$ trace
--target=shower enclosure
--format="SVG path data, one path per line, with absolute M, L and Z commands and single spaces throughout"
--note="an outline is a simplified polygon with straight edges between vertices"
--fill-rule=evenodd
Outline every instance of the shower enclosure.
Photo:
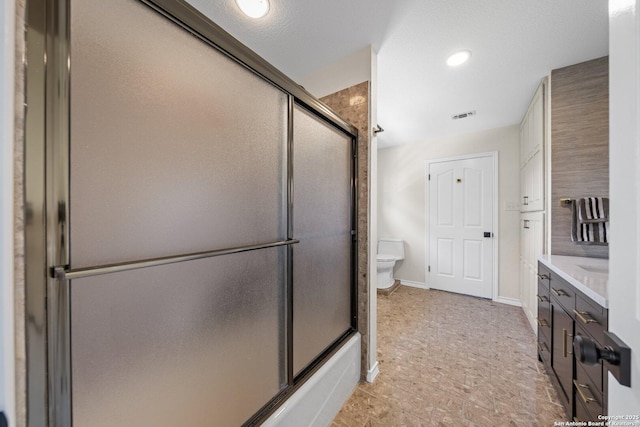
M 27 215 L 28 424 L 56 426 L 225 426 L 258 424 L 301 385 L 356 329 L 355 130 L 304 90 L 182 1 L 98 0 L 30 0 L 29 5 L 26 176 Z

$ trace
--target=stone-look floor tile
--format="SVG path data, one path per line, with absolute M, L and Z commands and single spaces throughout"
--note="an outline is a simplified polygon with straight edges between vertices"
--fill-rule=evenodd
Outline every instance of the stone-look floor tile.
M 554 421 L 564 421 L 565 415 L 543 366 L 537 361 L 535 337 L 521 309 L 481 299 L 438 291 L 401 287 L 390 296 L 378 296 L 378 356 L 380 374 L 373 384 L 361 383 L 334 420 L 335 427 L 356 426 L 552 426 Z

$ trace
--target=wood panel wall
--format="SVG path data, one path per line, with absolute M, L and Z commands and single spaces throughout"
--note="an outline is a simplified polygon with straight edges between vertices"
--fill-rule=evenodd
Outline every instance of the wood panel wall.
M 570 198 L 575 199 L 588 196 L 609 197 L 609 113 L 608 56 L 551 71 L 551 186 L 552 197 L 551 216 L 551 253 L 555 255 L 564 255 L 608 258 L 608 246 L 579 245 L 572 243 L 570 237 L 571 211 L 569 207 L 560 207 L 560 198 Z

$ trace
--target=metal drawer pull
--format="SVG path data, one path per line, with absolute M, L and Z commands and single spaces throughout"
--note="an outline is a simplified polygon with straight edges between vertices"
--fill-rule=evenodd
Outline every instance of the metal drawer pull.
M 540 280 L 548 280 L 549 278 L 549 276 L 544 274 L 539 274 L 537 275 Z
M 537 295 L 537 299 L 538 298 L 540 302 L 549 302 L 549 298 L 547 296 L 541 295 Z
M 546 320 L 547 319 L 538 319 L 537 322 L 540 327 L 549 327 L 549 325 Z
M 598 402 L 595 398 L 586 395 L 584 389 L 585 389 L 590 392 L 589 386 L 585 384 L 581 384 L 576 381 L 578 380 L 573 380 L 573 382 L 580 397 L 583 401 L 585 404 L 589 404 L 593 402 Z
M 567 358 L 569 354 L 573 355 L 573 352 L 568 351 L 567 338 L 569 337 L 573 338 L 573 335 L 568 333 L 568 330 L 563 328 L 563 357 Z
M 571 296 L 564 291 L 565 290 L 559 289 L 551 288 L 552 292 L 557 296 L 564 296 L 566 297 Z
M 539 341 L 537 344 L 538 350 L 540 353 L 547 351 L 548 353 L 548 348 L 547 348 L 545 343 L 542 343 L 542 345 Z
M 591 316 L 589 312 L 585 311 L 579 311 L 576 309 L 572 310 L 578 318 L 585 324 L 595 323 L 598 324 L 599 322 Z

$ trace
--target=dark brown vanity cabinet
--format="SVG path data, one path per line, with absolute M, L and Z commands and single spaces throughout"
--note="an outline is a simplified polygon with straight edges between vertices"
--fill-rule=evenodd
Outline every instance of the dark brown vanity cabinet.
M 608 326 L 608 311 L 578 290 L 543 264 L 538 265 L 538 358 L 544 365 L 549 375 L 568 416 L 576 421 L 598 421 L 598 415 L 607 415 L 607 376 L 602 363 L 595 366 L 588 366 L 578 362 L 573 353 L 573 339 L 575 335 L 581 335 L 592 339 L 602 348 L 603 334 Z

